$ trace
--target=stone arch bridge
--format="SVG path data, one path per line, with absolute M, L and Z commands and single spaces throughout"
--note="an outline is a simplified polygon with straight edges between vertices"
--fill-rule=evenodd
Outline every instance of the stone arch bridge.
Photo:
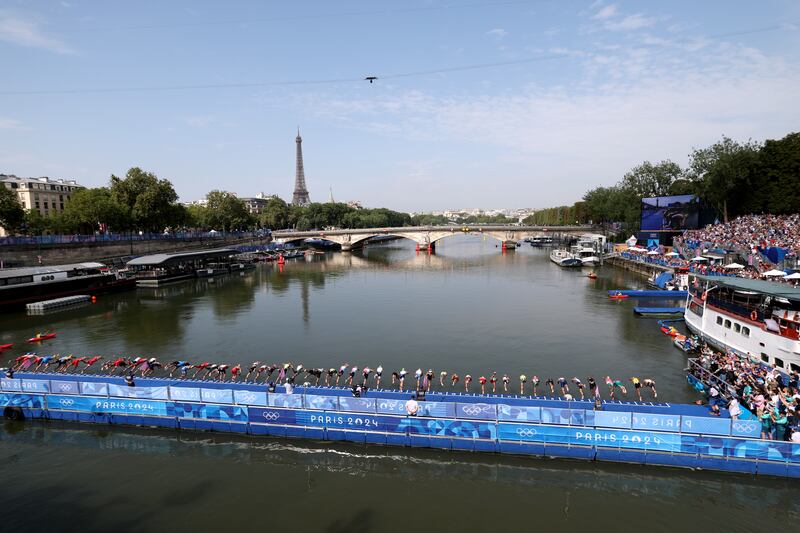
M 344 229 L 301 231 L 285 230 L 275 231 L 271 234 L 275 242 L 290 243 L 304 240 L 310 238 L 327 240 L 341 245 L 342 251 L 348 251 L 362 246 L 369 238 L 381 236 L 391 236 L 405 238 L 415 242 L 419 248 L 433 250 L 437 241 L 453 236 L 466 234 L 485 235 L 501 242 L 509 249 L 513 249 L 518 242 L 526 238 L 548 236 L 559 238 L 568 235 L 575 236 L 599 232 L 599 227 L 591 225 L 575 226 L 512 226 L 490 225 L 465 225 L 463 226 L 417 226 L 386 228 Z

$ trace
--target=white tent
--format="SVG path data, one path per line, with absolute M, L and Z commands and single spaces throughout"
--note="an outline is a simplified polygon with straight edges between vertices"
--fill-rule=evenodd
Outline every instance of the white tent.
M 768 277 L 782 277 L 786 276 L 786 272 L 780 270 L 774 269 L 763 273 L 763 276 Z
M 800 272 L 796 272 L 794 273 L 789 275 L 784 278 L 786 280 L 796 280 L 800 279 Z
M 700 256 L 699 256 L 692 258 L 692 261 L 696 262 L 707 261 L 708 259 L 704 257 Z
M 675 252 L 670 252 L 664 255 L 667 257 L 676 257 L 680 255 L 679 253 Z
M 658 251 L 654 250 L 652 250 L 647 252 L 647 255 L 660 255 Z
M 744 265 L 743 265 L 736 263 L 731 263 L 724 266 L 725 269 L 741 269 L 745 268 Z

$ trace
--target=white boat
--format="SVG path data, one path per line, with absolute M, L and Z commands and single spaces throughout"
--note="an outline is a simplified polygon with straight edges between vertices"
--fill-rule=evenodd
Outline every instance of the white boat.
M 596 255 L 596 251 L 592 248 L 588 247 L 576 247 L 575 252 L 574 250 L 573 255 L 580 259 L 583 266 L 595 266 L 600 264 L 600 258 Z
M 556 249 L 551 252 L 550 257 L 551 261 L 563 267 L 579 267 L 583 265 L 582 261 L 567 250 L 560 249 Z
M 729 349 L 744 357 L 772 365 L 785 372 L 800 370 L 800 289 L 779 283 L 732 277 L 695 275 L 691 284 L 684 317 L 688 329 L 716 348 L 723 350 Z

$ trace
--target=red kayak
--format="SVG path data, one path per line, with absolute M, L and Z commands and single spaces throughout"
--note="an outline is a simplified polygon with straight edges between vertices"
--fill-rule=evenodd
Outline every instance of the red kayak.
M 0 352 L 1 352 L 14 346 L 13 342 L 12 344 L 8 344 L 0 345 Z
M 626 299 L 630 297 L 627 295 L 622 294 L 620 295 L 609 295 L 609 298 L 612 299 Z
M 42 341 L 51 339 L 56 337 L 56 333 L 48 333 L 37 337 L 33 337 L 27 340 L 28 343 L 33 343 L 40 342 Z

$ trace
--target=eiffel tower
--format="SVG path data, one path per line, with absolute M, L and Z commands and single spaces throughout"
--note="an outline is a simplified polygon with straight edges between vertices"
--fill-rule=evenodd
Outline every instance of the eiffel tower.
M 302 149 L 302 140 L 298 127 L 298 131 L 296 139 L 296 169 L 295 188 L 293 193 L 292 204 L 294 205 L 305 206 L 310 203 L 309 194 L 306 185 L 304 171 Z

